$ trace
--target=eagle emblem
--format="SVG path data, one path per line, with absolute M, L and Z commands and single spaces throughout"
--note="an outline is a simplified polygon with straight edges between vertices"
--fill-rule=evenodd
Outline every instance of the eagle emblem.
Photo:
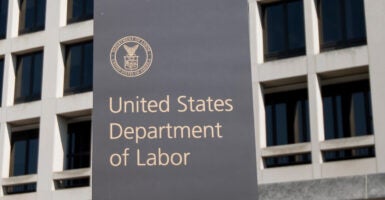
M 139 66 L 139 56 L 136 55 L 136 52 L 139 46 L 137 43 L 136 45 L 135 45 L 131 47 L 127 46 L 128 45 L 123 45 L 124 49 L 126 50 L 127 54 L 128 55 L 124 56 L 125 63 L 124 64 L 125 69 L 130 70 L 137 70 Z
M 153 60 L 153 55 L 152 50 L 149 44 L 143 39 L 137 36 L 127 36 L 122 38 L 115 42 L 115 43 L 111 49 L 110 54 L 110 61 L 113 68 L 117 73 L 126 77 L 136 77 L 141 75 L 145 73 L 150 67 Z

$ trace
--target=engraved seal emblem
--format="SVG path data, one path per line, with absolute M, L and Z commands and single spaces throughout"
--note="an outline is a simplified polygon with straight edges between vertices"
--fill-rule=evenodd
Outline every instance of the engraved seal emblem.
M 110 54 L 110 61 L 113 68 L 117 73 L 123 76 L 128 77 L 137 77 L 142 75 L 147 72 L 151 65 L 153 60 L 153 53 L 151 47 L 148 42 L 141 38 L 137 36 L 127 36 L 122 38 L 115 42 L 115 43 L 111 49 Z

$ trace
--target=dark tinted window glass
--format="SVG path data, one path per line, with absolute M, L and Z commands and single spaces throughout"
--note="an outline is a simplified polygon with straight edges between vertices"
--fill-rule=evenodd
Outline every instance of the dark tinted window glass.
M 309 153 L 303 153 L 305 154 L 288 155 L 273 157 L 268 157 L 264 158 L 265 168 L 279 167 L 294 165 L 305 164 L 310 164 L 311 162 L 311 154 Z
M 2 104 L 2 95 L 3 83 L 4 67 L 4 60 L 2 59 L 0 59 L 0 107 Z
M 347 40 L 352 40 L 365 38 L 366 37 L 364 9 L 364 5 L 362 0 L 345 0 L 345 5 L 346 9 L 345 13 L 346 25 L 346 36 Z
M 268 40 L 267 41 L 268 52 L 271 53 L 276 53 L 281 52 L 285 50 L 285 37 L 286 35 L 284 27 L 285 20 L 284 11 L 284 5 L 278 4 L 265 8 L 266 24 L 267 34 L 266 36 Z
M 38 145 L 38 129 L 34 129 L 36 130 L 31 130 L 12 133 L 11 144 L 11 159 L 10 176 L 16 176 L 30 174 L 36 174 L 37 172 Z
M 66 66 L 65 81 L 65 93 L 74 93 L 88 91 L 92 90 L 93 74 L 93 46 L 92 42 L 88 42 L 84 43 L 67 46 Z
M 37 100 L 41 98 L 42 76 L 43 55 L 42 51 L 34 53 L 23 55 L 17 57 L 16 81 L 15 94 L 15 102 L 17 103 L 30 101 Z
M 362 148 L 346 149 L 336 150 L 324 151 L 323 154 L 323 158 L 325 162 L 341 160 L 357 159 L 362 158 L 374 157 L 375 155 L 375 151 L 374 147 L 360 147 Z
M 8 0 L 0 0 L 0 39 L 1 39 L 5 38 L 6 34 L 7 26 L 7 16 L 8 4 Z
M 373 128 L 371 103 L 371 98 L 369 86 L 369 82 L 366 80 L 364 81 L 359 81 L 348 83 L 325 86 L 322 88 L 324 115 L 325 138 L 328 139 L 342 138 L 347 137 L 360 136 L 373 134 Z
M 68 22 L 74 22 L 81 21 L 94 18 L 93 17 L 93 0 L 68 0 Z
M 39 96 L 41 95 L 42 81 L 42 74 L 43 58 L 43 54 L 41 53 L 35 55 L 33 61 L 33 67 L 31 71 L 33 71 L 33 76 L 31 76 L 32 82 L 33 83 L 31 89 L 32 87 L 32 96 Z
M 10 195 L 23 193 L 36 192 L 36 183 L 30 183 L 26 184 L 14 185 L 8 186 L 4 186 L 4 192 L 6 195 Z
M 46 4 L 46 0 L 20 0 L 20 5 L 19 30 L 19 34 L 38 31 L 44 29 L 45 25 L 45 16 Z
M 85 168 L 90 166 L 90 156 L 91 134 L 91 122 L 89 121 L 84 122 L 72 123 L 68 125 L 68 132 L 67 143 L 68 141 L 67 150 L 67 157 L 66 155 L 67 160 L 66 169 L 70 169 Z
M 37 0 L 35 1 L 36 3 L 36 8 L 35 6 L 36 12 L 36 26 L 39 27 L 43 27 L 44 29 L 45 21 L 45 16 L 46 4 L 46 0 Z
M 319 0 L 319 10 L 321 29 L 321 46 L 323 49 L 334 48 L 339 48 L 356 45 L 365 44 L 366 42 L 365 18 L 364 13 L 364 5 L 362 0 Z
M 309 141 L 310 130 L 309 125 L 309 113 L 307 95 L 307 90 L 297 90 L 288 92 L 271 94 L 265 95 L 266 118 L 267 138 L 267 146 L 281 145 L 305 142 Z
M 302 1 L 295 1 L 287 4 L 288 32 L 288 47 L 290 50 L 303 49 L 305 48 L 305 39 L 304 24 L 303 5 Z
M 293 1 L 287 1 L 276 3 L 263 5 L 264 20 L 265 50 L 265 57 L 267 60 L 277 58 L 287 57 L 305 54 L 305 42 L 304 25 L 303 4 L 302 0 L 295 0 Z
M 57 189 L 65 189 L 77 187 L 86 187 L 90 185 L 90 181 L 89 177 L 84 178 L 68 179 L 59 180 L 55 181 L 55 185 Z

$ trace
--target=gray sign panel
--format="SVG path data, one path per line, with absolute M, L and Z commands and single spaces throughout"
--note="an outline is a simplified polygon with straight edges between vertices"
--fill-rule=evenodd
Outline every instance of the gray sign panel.
M 122 199 L 143 200 L 257 200 L 257 191 L 254 130 L 253 124 L 250 58 L 249 52 L 248 5 L 246 0 L 95 0 L 94 55 L 94 103 L 93 120 L 92 187 L 94 200 L 118 200 Z

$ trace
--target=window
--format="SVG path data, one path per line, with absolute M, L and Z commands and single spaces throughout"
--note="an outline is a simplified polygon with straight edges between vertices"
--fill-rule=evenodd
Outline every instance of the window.
M 43 30 L 45 26 L 45 16 L 46 4 L 46 0 L 20 0 L 19 9 L 20 7 L 19 28 L 19 34 L 27 33 L 36 31 Z
M 326 49 L 342 48 L 346 47 L 359 45 L 366 44 L 366 35 L 365 24 L 364 7 L 363 0 L 318 0 L 318 13 L 319 13 L 321 49 L 328 50 Z
M 4 39 L 6 37 L 7 23 L 7 16 L 8 4 L 8 0 L 0 0 L 0 39 Z
M 88 42 L 77 44 L 67 46 L 66 51 L 66 58 L 65 81 L 65 85 L 64 92 L 67 94 L 82 92 L 87 91 L 92 91 L 93 73 L 93 45 L 92 41 Z
M 93 0 L 68 0 L 68 6 L 67 11 L 68 9 L 67 18 L 68 23 L 76 22 L 85 20 L 92 19 L 93 17 Z
M 36 183 L 30 183 L 26 184 L 14 185 L 4 186 L 4 194 L 6 195 L 10 195 L 23 193 L 36 192 Z
M 11 157 L 10 176 L 17 176 L 31 174 L 37 174 L 38 148 L 38 135 L 39 129 L 34 129 L 32 130 L 23 131 L 17 132 L 13 132 L 11 138 Z
M 84 122 L 80 122 L 72 123 L 68 124 L 67 144 L 66 165 L 66 169 L 71 169 L 86 168 L 90 166 L 90 157 L 91 135 L 91 121 L 86 121 Z
M 341 160 L 349 160 L 354 159 L 367 158 L 374 157 L 375 155 L 375 148 L 372 146 L 368 147 L 363 147 L 348 149 L 333 150 L 325 151 L 321 152 L 323 153 L 323 158 L 324 162 L 338 161 Z
M 78 187 L 86 187 L 90 185 L 90 178 L 88 177 L 80 177 L 82 178 L 66 179 L 57 180 L 56 179 L 55 184 L 56 189 L 66 189 Z
M 359 81 L 325 86 L 322 87 L 324 120 L 325 139 L 332 139 L 368 135 L 373 134 L 372 110 L 371 105 L 371 97 L 368 80 Z
M 309 153 L 304 153 L 300 154 L 292 155 L 287 155 L 271 157 L 265 157 L 264 159 L 264 163 L 266 168 L 281 167 L 294 165 L 309 164 L 311 163 L 311 154 Z
M 17 56 L 16 80 L 15 95 L 15 103 L 27 102 L 29 101 L 38 100 L 41 98 L 42 76 L 43 54 L 42 50 L 41 52 L 37 52 L 24 55 Z
M 299 143 L 304 142 L 308 142 L 310 137 L 309 118 L 309 113 L 307 93 L 307 89 L 302 89 L 300 90 L 278 93 L 269 94 L 265 95 L 266 126 L 267 136 L 267 146 L 281 145 Z
M 3 83 L 4 67 L 4 60 L 2 59 L 0 59 L 0 107 L 2 103 L 2 95 Z
M 265 59 L 269 60 L 294 56 L 303 55 L 305 54 L 305 40 L 304 23 L 303 4 L 302 0 L 291 0 L 275 3 L 262 5 L 263 15 L 264 43 Z

